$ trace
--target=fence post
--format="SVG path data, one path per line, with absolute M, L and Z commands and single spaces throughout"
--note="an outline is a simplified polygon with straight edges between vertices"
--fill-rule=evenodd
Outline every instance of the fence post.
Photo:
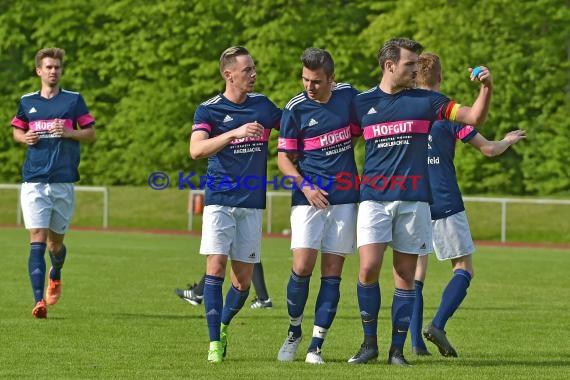
M 507 200 L 502 200 L 501 203 L 501 242 L 504 243 L 506 242 L 506 236 L 507 220 L 506 222 L 507 216 Z

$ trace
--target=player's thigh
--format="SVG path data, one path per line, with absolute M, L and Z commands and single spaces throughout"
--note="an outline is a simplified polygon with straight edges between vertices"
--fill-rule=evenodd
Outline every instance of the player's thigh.
M 343 255 L 350 255 L 355 253 L 356 235 L 357 212 L 358 208 L 357 204 L 342 204 L 329 206 L 324 228 L 321 252 L 326 253 L 331 253 Z
M 326 219 L 326 210 L 320 209 L 306 205 L 298 205 L 292 207 L 290 216 L 291 228 L 291 249 L 293 250 L 301 248 L 306 248 L 316 250 L 321 250 Z
M 392 241 L 392 202 L 364 201 L 358 205 L 357 226 L 357 248 L 369 244 L 386 244 Z
M 432 236 L 431 215 L 428 202 L 400 201 L 397 210 L 393 225 L 393 237 L 392 246 L 394 250 L 404 253 L 420 255 L 428 253 L 432 250 Z
M 260 262 L 261 256 L 262 221 L 262 209 L 240 208 L 235 208 L 236 232 L 236 237 L 230 250 L 230 259 L 252 264 Z
M 50 220 L 50 230 L 60 235 L 64 235 L 68 229 L 73 215 L 75 199 L 74 194 L 74 187 L 72 183 L 54 183 L 50 185 L 50 197 L 52 200 L 53 208 Z
M 432 222 L 433 236 L 433 244 L 436 255 L 439 260 L 449 260 L 473 254 L 475 250 L 466 214 L 464 211 L 450 216 L 446 218 L 436 220 Z
M 42 183 L 24 183 L 21 185 L 20 196 L 20 200 L 25 227 L 28 229 L 45 229 L 49 228 L 53 206 L 52 201 L 49 195 L 49 191 L 48 184 Z
M 209 205 L 204 207 L 203 213 L 202 230 L 202 235 L 200 247 L 200 254 L 205 255 L 220 254 L 228 256 L 232 245 L 236 236 L 236 221 L 232 212 L 232 207 L 216 205 Z

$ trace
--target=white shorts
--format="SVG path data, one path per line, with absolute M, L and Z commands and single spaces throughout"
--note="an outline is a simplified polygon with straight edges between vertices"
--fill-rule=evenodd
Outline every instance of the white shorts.
M 433 246 L 438 260 L 448 260 L 472 254 L 475 250 L 471 235 L 466 213 L 463 211 L 445 218 L 432 221 L 433 233 Z
M 291 212 L 291 249 L 302 248 L 307 248 L 319 250 L 325 253 L 333 253 L 341 255 L 347 255 L 355 253 L 356 222 L 357 208 L 357 204 L 354 203 L 350 204 L 330 205 L 325 209 L 318 209 L 314 207 L 305 205 L 293 206 Z
M 204 207 L 203 213 L 202 236 L 200 248 L 200 254 L 204 255 L 219 254 L 226 255 L 232 260 L 250 263 L 260 263 L 262 228 L 262 209 L 230 207 L 231 206 L 209 205 Z
M 21 185 L 21 193 L 20 198 L 23 216 L 26 229 L 42 228 L 49 229 L 58 234 L 65 234 L 70 224 L 74 208 L 74 187 L 73 183 L 30 183 L 26 182 Z
M 428 202 L 408 201 L 363 201 L 359 205 L 357 223 L 357 246 L 360 247 L 364 245 L 377 243 L 390 245 L 394 250 L 404 253 L 421 255 L 431 252 L 432 248 L 431 216 Z

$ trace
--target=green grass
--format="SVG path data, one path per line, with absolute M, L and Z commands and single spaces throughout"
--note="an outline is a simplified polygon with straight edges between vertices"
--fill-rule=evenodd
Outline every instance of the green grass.
M 109 187 L 109 228 L 131 228 L 188 230 L 188 190 L 179 191 L 172 187 L 162 191 L 155 191 L 147 187 Z M 570 205 L 553 205 L 509 204 L 507 208 L 507 240 L 511 242 L 533 242 L 570 243 Z M 466 202 L 466 207 L 474 239 L 499 241 L 501 236 L 501 209 L 499 204 Z M 102 226 L 103 217 L 102 206 L 104 201 L 101 193 L 76 192 L 76 206 L 72 226 L 81 226 L 98 227 Z M 290 197 L 275 197 L 273 201 L 272 232 L 277 233 L 290 228 L 289 214 L 290 210 Z M 13 226 L 16 222 L 17 198 L 15 190 L 0 190 L 0 224 Z M 193 217 L 192 230 L 201 230 L 201 215 Z M 264 221 L 264 231 L 268 224 Z
M 447 325 L 448 335 L 461 356 L 451 360 L 437 355 L 427 358 L 413 358 L 407 341 L 405 353 L 414 366 L 406 369 L 384 365 L 389 343 L 390 306 L 393 288 L 391 277 L 391 255 L 387 253 L 381 276 L 383 296 L 379 323 L 380 361 L 371 365 L 351 366 L 345 362 L 361 344 L 362 333 L 355 292 L 358 257 L 347 259 L 341 287 L 342 294 L 337 316 L 322 352 L 328 365 L 315 367 L 302 362 L 312 328 L 315 298 L 319 284 L 318 268 L 313 277 L 303 325 L 306 336 L 296 362 L 284 364 L 276 361 L 276 354 L 285 336 L 288 322 L 285 295 L 290 266 L 288 239 L 263 239 L 263 260 L 269 292 L 274 302 L 273 310 L 243 309 L 231 323 L 227 360 L 217 367 L 206 363 L 208 337 L 203 307 L 192 307 L 175 296 L 172 289 L 199 279 L 204 270 L 204 258 L 198 254 L 199 240 L 196 236 L 78 231 L 70 231 L 66 239 L 69 254 L 63 273 L 63 291 L 60 303 L 49 308 L 48 320 L 36 320 L 31 317 L 32 296 L 27 273 L 28 241 L 25 229 L 0 228 L 4 259 L 0 268 L 2 286 L 0 330 L 0 378 L 35 378 L 80 379 L 95 378 L 210 379 L 214 378 L 243 379 L 357 379 L 361 378 L 450 379 L 454 378 L 504 379 L 567 379 L 570 356 L 570 330 L 566 328 L 570 311 L 566 291 L 570 286 L 567 269 L 570 265 L 570 251 L 480 247 L 475 257 L 476 274 L 464 304 Z M 434 315 L 442 290 L 451 275 L 449 264 L 431 260 L 424 291 L 426 319 Z

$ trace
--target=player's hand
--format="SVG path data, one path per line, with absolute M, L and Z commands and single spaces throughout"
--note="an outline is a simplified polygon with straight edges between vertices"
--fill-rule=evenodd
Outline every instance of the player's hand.
M 60 119 L 55 119 L 53 125 L 50 127 L 49 132 L 52 136 L 59 137 L 63 137 L 65 130 L 64 124 L 64 120 Z
M 35 131 L 29 130 L 24 134 L 25 143 L 28 145 L 34 145 L 39 141 L 39 137 L 37 133 Z
M 236 134 L 235 139 L 245 138 L 259 138 L 263 136 L 264 131 L 264 127 L 256 121 L 255 122 L 247 123 L 243 125 L 236 130 Z
M 522 139 L 526 138 L 526 131 L 524 130 L 519 130 L 521 129 L 517 130 L 511 131 L 505 135 L 504 140 L 508 141 L 510 145 L 512 145 L 516 143 Z
M 472 75 L 470 77 L 471 81 L 474 81 L 479 80 L 484 86 L 488 87 L 492 87 L 492 76 L 489 69 L 488 68 L 484 66 L 480 66 L 481 70 L 481 71 L 476 77 Z M 471 73 L 473 72 L 473 68 L 468 68 L 469 72 Z
M 309 201 L 310 205 L 318 209 L 324 209 L 328 207 L 329 203 L 327 198 L 328 194 L 327 192 L 321 189 L 315 185 L 305 181 L 299 185 L 301 190 L 304 194 L 308 201 Z

